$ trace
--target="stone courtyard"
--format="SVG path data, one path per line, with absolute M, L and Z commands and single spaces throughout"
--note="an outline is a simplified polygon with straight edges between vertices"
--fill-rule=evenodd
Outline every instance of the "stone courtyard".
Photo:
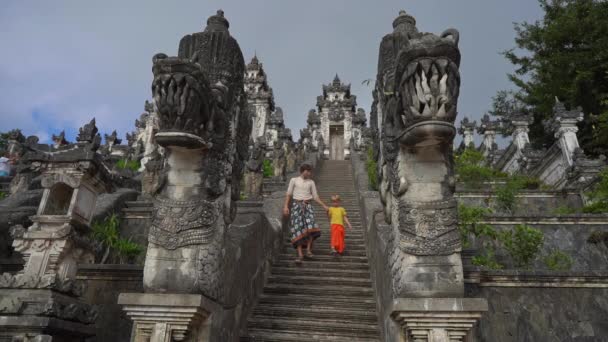
M 16 129 L 7 133 L 6 155 L 13 161 L 12 173 L 1 177 L 0 222 L 0 341 L 27 342 L 134 341 L 138 342 L 207 341 L 388 341 L 418 342 L 531 341 L 608 341 L 608 213 L 590 210 L 603 200 L 594 196 L 608 183 L 607 160 L 584 151 L 578 125 L 583 119 L 583 109 L 567 106 L 556 97 L 546 128 L 555 138 L 547 148 L 533 147 L 529 133 L 534 118 L 528 113 L 514 113 L 500 117 L 486 115 L 477 120 L 458 112 L 464 58 L 459 31 L 450 27 L 439 33 L 420 32 L 416 17 L 401 10 L 374 43 L 378 52 L 370 109 L 359 108 L 346 74 L 320 79 L 321 92 L 306 114 L 284 111 L 261 55 L 245 56 L 229 22 L 230 14 L 218 9 L 197 33 L 173 32 L 183 36 L 171 52 L 153 54 L 151 94 L 123 140 L 116 131 L 102 136 L 95 118 L 82 126 L 73 142 L 57 131 L 49 145 Z M 288 181 L 298 175 L 301 164 L 310 164 L 322 200 L 339 193 L 353 228 L 346 232 L 346 253 L 338 256 L 330 254 L 329 219 L 320 206 L 313 211 L 323 231 L 314 255 L 297 264 L 289 235 L 289 220 L 282 212 Z M 289 127 L 289 117 L 305 116 L 306 127 Z

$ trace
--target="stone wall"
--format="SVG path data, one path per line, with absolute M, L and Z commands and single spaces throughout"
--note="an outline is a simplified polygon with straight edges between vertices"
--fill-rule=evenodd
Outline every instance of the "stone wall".
M 121 306 L 117 304 L 118 295 L 123 292 L 143 292 L 143 269 L 141 265 L 117 265 L 111 264 L 103 265 L 95 264 L 93 265 L 79 265 L 77 279 L 85 281 L 87 285 L 86 291 L 83 297 L 83 301 L 97 306 L 99 313 L 95 325 L 96 336 L 89 341 L 92 342 L 101 342 L 105 341 L 124 342 L 130 341 L 131 327 L 131 322 L 124 313 Z
M 284 224 L 281 211 L 284 199 L 284 192 L 278 192 L 271 195 L 263 202 L 240 202 L 237 217 L 228 229 L 225 247 L 225 266 L 224 283 L 228 285 L 226 301 L 212 317 L 212 329 L 213 341 L 236 341 L 246 326 L 247 318 L 253 308 L 270 272 L 272 260 L 281 248 Z M 88 288 L 84 298 L 88 302 L 99 305 L 100 313 L 96 325 L 97 336 L 90 341 L 104 341 L 125 342 L 130 341 L 131 323 L 117 303 L 118 295 L 122 293 L 143 293 L 143 267 L 139 265 L 80 265 L 78 278 L 87 282 Z
M 572 271 L 597 270 L 608 270 L 608 247 L 603 243 L 592 243 L 587 241 L 594 232 L 608 233 L 608 215 L 588 214 L 571 215 L 515 216 L 493 216 L 482 222 L 490 224 L 498 231 L 511 229 L 518 224 L 525 224 L 544 232 L 544 243 L 539 256 L 530 267 L 537 270 L 547 269 L 541 258 L 557 248 L 571 257 L 573 262 Z M 511 259 L 500 248 L 496 254 L 497 260 L 508 268 L 513 268 Z M 479 248 L 480 243 L 473 240 L 472 245 Z
M 527 215 L 552 214 L 560 208 L 566 208 L 579 209 L 584 206 L 580 192 L 566 191 L 521 190 L 516 196 L 516 203 L 512 214 L 519 215 Z M 458 189 L 455 195 L 459 202 L 469 206 L 494 207 L 496 200 L 496 196 L 491 189 L 481 190 L 470 190 Z
M 531 270 L 484 271 L 470 265 L 464 259 L 465 271 L 466 297 L 487 298 L 490 309 L 482 318 L 468 342 L 496 341 L 500 342 L 543 341 L 578 341 L 593 342 L 606 341 L 608 330 L 605 317 L 608 317 L 608 247 L 604 244 L 588 244 L 587 239 L 593 230 L 608 231 L 608 222 L 603 215 L 540 215 L 516 216 L 496 215 L 487 220 L 499 230 L 509 228 L 518 223 L 527 223 L 543 231 L 545 238 L 544 254 L 552 248 L 558 248 L 572 256 L 574 262 L 572 271 L 564 272 L 538 270 L 544 267 L 540 261 L 533 265 Z M 364 161 L 356 154 L 352 161 L 366 235 L 367 251 L 376 298 L 380 325 L 383 341 L 399 340 L 399 328 L 390 317 L 390 308 L 393 297 L 390 269 L 386 252 L 394 237 L 391 226 L 384 224 L 381 204 L 377 192 L 368 190 L 368 181 Z M 575 194 L 548 193 L 538 192 L 532 196 L 523 196 L 526 206 L 533 213 L 561 204 L 581 205 Z M 469 196 L 465 201 L 476 201 L 483 197 Z M 503 260 L 509 268 L 509 261 L 503 256 L 499 255 Z M 463 256 L 470 256 L 469 250 Z
M 390 316 L 390 310 L 394 296 L 391 281 L 392 277 L 389 263 L 388 246 L 394 237 L 391 226 L 384 223 L 382 208 L 378 192 L 369 190 L 368 178 L 366 168 L 359 154 L 353 153 L 351 159 L 356 187 L 358 194 L 362 220 L 362 224 L 365 228 L 365 236 L 367 247 L 366 251 L 370 268 L 371 277 L 376 297 L 377 309 L 382 341 L 399 341 L 400 329 Z M 383 223 L 378 226 L 377 222 Z
M 564 288 L 538 287 L 480 287 L 476 285 L 468 285 L 467 290 L 467 296 L 487 298 L 489 306 L 489 312 L 485 313 L 475 330 L 475 335 L 472 342 L 490 341 L 495 342 L 515 342 L 528 341 L 541 342 L 564 341 L 597 342 L 606 341 L 608 337 L 608 326 L 606 318 L 608 314 L 608 288 Z

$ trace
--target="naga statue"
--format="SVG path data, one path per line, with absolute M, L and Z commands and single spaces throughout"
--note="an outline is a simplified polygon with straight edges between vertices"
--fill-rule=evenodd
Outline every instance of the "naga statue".
M 460 257 L 461 244 L 457 223 L 457 205 L 453 196 L 455 185 L 452 146 L 456 131 L 454 124 L 456 116 L 460 82 L 459 66 L 461 57 L 458 46 L 459 32 L 451 28 L 438 35 L 418 32 L 415 18 L 402 11 L 393 23 L 394 32 L 387 35 L 381 41 L 373 112 L 379 115 L 379 161 L 380 195 L 387 223 L 391 226 L 394 238 L 388 255 L 392 276 L 393 293 L 399 297 L 435 297 L 450 296 L 461 297 L 463 293 L 462 264 Z
M 222 301 L 223 295 L 222 274 L 226 231 L 236 214 L 235 202 L 240 197 L 240 182 L 248 152 L 248 140 L 251 130 L 251 118 L 247 107 L 243 84 L 245 65 L 241 50 L 237 42 L 229 33 L 229 24 L 221 10 L 211 16 L 204 31 L 185 36 L 181 39 L 177 58 L 158 53 L 153 58 L 153 79 L 152 88 L 154 109 L 159 117 L 159 129 L 155 136 L 157 143 L 166 150 L 162 167 L 163 179 L 153 198 L 154 208 L 144 271 L 144 287 L 146 292 L 202 294 L 211 299 Z

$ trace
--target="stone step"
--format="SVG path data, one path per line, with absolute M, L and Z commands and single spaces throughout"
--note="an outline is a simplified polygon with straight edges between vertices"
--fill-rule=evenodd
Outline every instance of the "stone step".
M 328 252 L 331 252 L 331 247 L 330 243 L 329 238 L 321 239 L 316 240 L 313 248 L 313 252 L 321 250 L 324 248 L 328 249 Z M 356 244 L 349 242 L 346 238 L 345 246 L 345 250 L 355 252 L 365 252 L 366 250 L 365 245 L 361 244 Z M 283 247 L 289 248 L 293 248 L 290 243 L 286 243 Z
M 263 292 L 268 295 L 274 294 L 289 295 L 294 294 L 316 296 L 320 298 L 331 298 L 338 295 L 352 297 L 373 299 L 373 290 L 371 287 L 353 286 L 335 286 L 334 284 L 314 285 L 315 286 L 298 284 L 282 284 L 268 283 Z
M 299 270 L 305 270 L 310 269 L 314 270 L 321 269 L 331 269 L 352 270 L 356 270 L 365 271 L 369 272 L 369 266 L 364 263 L 346 263 L 341 261 L 339 256 L 331 260 L 327 261 L 304 262 L 300 265 L 298 267 Z M 294 264 L 293 260 L 281 260 L 273 263 L 273 270 L 280 267 L 284 267 L 293 268 Z
M 308 341 L 331 342 L 341 342 L 345 341 L 354 342 L 375 342 L 380 340 L 376 338 L 365 338 L 351 335 L 337 334 L 339 335 L 326 333 L 322 334 L 313 333 L 305 331 L 291 331 L 285 330 L 278 332 L 273 330 L 259 329 L 250 329 L 249 333 L 250 337 L 241 337 L 240 342 L 303 342 Z
M 359 297 L 352 297 L 340 295 L 335 295 L 330 298 L 295 294 L 289 293 L 291 294 L 263 294 L 260 298 L 259 305 L 284 305 L 287 303 L 297 303 L 298 306 L 303 307 L 327 306 L 370 311 L 374 311 L 376 307 L 376 300 L 372 297 L 367 298 Z
M 311 259 L 306 259 L 300 264 L 295 264 L 296 252 L 288 240 L 284 241 L 284 250 L 275 260 L 266 285 L 248 323 L 248 335 L 240 340 L 245 341 L 379 341 L 379 332 L 375 301 L 366 253 L 366 242 L 357 193 L 354 183 L 350 161 L 325 161 L 314 179 L 320 196 L 328 205 L 331 195 L 341 195 L 341 204 L 346 210 L 354 230 L 346 229 L 346 250 L 344 256 L 333 256 L 329 247 L 330 238 L 329 221 L 325 211 L 317 205 L 313 204 L 316 221 L 322 232 L 321 237 L 315 241 L 313 252 L 315 256 Z
M 319 320 L 301 319 L 296 318 L 292 319 L 286 318 L 258 318 L 254 316 L 249 325 L 252 329 L 261 329 L 285 331 L 305 331 L 323 336 L 323 334 L 327 335 L 342 336 L 364 337 L 373 338 L 378 336 L 379 330 L 377 324 L 350 324 L 344 321 L 323 319 Z M 249 336 L 255 337 L 255 333 L 250 331 Z
M 344 269 L 336 265 L 338 267 L 316 268 L 304 268 L 284 267 L 280 267 L 276 266 L 272 268 L 272 274 L 282 276 L 301 276 L 323 278 L 324 280 L 328 277 L 337 276 L 343 278 L 363 279 L 370 280 L 370 275 L 369 270 L 360 270 Z
M 309 285 L 313 286 L 320 285 L 326 286 L 327 285 L 334 287 L 346 286 L 355 287 L 371 288 L 372 284 L 370 279 L 367 277 L 362 279 L 336 276 L 326 276 L 322 277 L 314 276 L 288 275 L 282 275 L 273 273 L 268 277 L 268 282 L 272 284 L 282 284 L 305 285 Z
M 340 262 L 347 263 L 363 264 L 367 265 L 368 261 L 366 256 L 354 255 L 345 255 L 337 257 L 330 255 L 317 254 L 311 259 L 305 259 L 302 263 L 326 262 L 340 260 Z M 279 255 L 279 259 L 288 261 L 293 263 L 296 257 L 295 248 L 292 253 L 284 253 Z
M 301 307 L 298 302 L 288 306 L 289 303 L 285 303 L 286 305 L 260 305 L 254 309 L 253 313 L 259 318 L 267 319 L 280 318 L 287 318 L 291 319 L 295 318 L 317 320 L 321 319 L 326 320 L 342 321 L 351 324 L 373 324 L 377 323 L 377 317 L 375 313 L 363 310 L 352 309 L 348 306 L 323 306 Z
M 326 244 L 323 246 L 317 246 L 313 247 L 313 253 L 314 255 L 312 259 L 305 259 L 304 262 L 309 261 L 314 261 L 314 260 L 322 257 L 335 258 L 340 258 L 340 256 L 335 256 L 337 257 L 332 256 L 330 247 Z M 366 251 L 362 250 L 349 250 L 347 246 L 341 258 L 350 257 L 360 257 L 366 259 Z M 295 257 L 296 253 L 294 249 L 293 257 Z M 349 261 L 348 259 L 344 261 Z
M 126 201 L 125 204 L 127 207 L 132 208 L 149 208 L 153 207 L 153 203 L 150 201 Z

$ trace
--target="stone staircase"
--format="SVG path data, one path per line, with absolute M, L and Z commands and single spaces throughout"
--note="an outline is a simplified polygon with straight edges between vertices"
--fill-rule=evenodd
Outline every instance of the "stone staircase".
M 321 170 L 315 177 L 318 191 L 323 201 L 329 205 L 331 195 L 339 193 L 354 230 L 346 230 L 346 249 L 343 256 L 334 257 L 330 255 L 330 242 L 329 223 L 326 213 L 315 202 L 315 218 L 322 230 L 322 237 L 316 240 L 313 252 L 315 256 L 312 260 L 306 259 L 301 266 L 295 264 L 296 253 L 287 239 L 284 250 L 272 267 L 272 271 L 258 304 L 248 322 L 248 337 L 241 337 L 242 341 L 380 341 L 375 301 L 366 254 L 360 214 L 357 202 L 351 165 L 349 161 L 325 161 Z

